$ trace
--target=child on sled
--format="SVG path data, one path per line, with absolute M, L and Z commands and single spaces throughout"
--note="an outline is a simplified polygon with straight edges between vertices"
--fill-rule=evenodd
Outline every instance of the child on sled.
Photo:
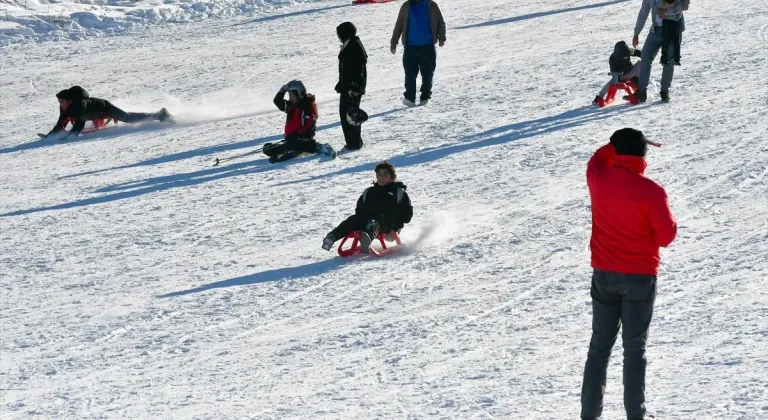
M 610 73 L 612 77 L 610 81 L 606 83 L 592 102 L 595 105 L 599 104 L 601 100 L 607 93 L 611 85 L 624 82 L 631 81 L 636 85 L 640 68 L 640 60 L 633 64 L 630 57 L 641 57 L 641 50 L 635 49 L 628 46 L 625 41 L 618 41 L 614 47 L 614 51 L 609 58 Z
M 396 174 L 394 166 L 390 163 L 385 161 L 375 166 L 376 182 L 365 190 L 357 202 L 355 213 L 342 222 L 324 237 L 322 248 L 329 251 L 334 243 L 351 232 L 361 231 L 360 238 L 361 253 L 369 253 L 370 243 L 381 233 L 399 232 L 405 224 L 410 223 L 413 213 L 411 202 L 406 191 L 407 186 L 400 182 L 396 182 Z
M 336 151 L 328 144 L 318 144 L 315 140 L 316 123 L 318 116 L 317 106 L 315 100 L 315 95 L 307 92 L 305 87 L 300 80 L 294 80 L 281 87 L 274 99 L 275 105 L 282 111 L 286 113 L 285 134 L 285 141 L 278 143 L 265 143 L 263 153 L 270 157 L 270 163 L 280 162 L 297 157 L 303 153 L 316 153 L 336 157 Z M 284 99 L 286 91 L 289 95 L 288 101 Z

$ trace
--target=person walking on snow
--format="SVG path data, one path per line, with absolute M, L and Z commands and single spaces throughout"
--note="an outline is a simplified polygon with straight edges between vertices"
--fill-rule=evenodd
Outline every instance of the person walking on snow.
M 339 108 L 340 120 L 346 144 L 344 148 L 354 150 L 362 148 L 363 144 L 361 137 L 361 125 L 365 118 L 360 118 L 363 114 L 360 110 L 361 99 L 365 92 L 367 81 L 367 54 L 360 38 L 356 35 L 357 31 L 355 26 L 350 22 L 344 22 L 336 28 L 337 35 L 342 44 L 338 57 L 339 61 L 339 80 L 335 88 L 336 92 L 340 94 L 340 103 Z
M 647 20 L 650 12 L 652 24 L 642 49 L 641 64 L 639 75 L 638 89 L 635 95 L 639 103 L 644 103 L 647 99 L 647 88 L 649 84 L 652 64 L 661 47 L 664 42 L 663 25 L 664 12 L 659 16 L 659 3 L 665 0 L 642 0 L 641 7 L 634 30 L 632 45 L 636 48 L 639 42 L 639 36 Z M 660 96 L 663 102 L 670 102 L 669 90 L 674 76 L 674 63 L 670 62 L 663 66 Z M 679 31 L 683 32 L 685 28 L 684 17 L 681 12 L 679 19 Z M 679 56 L 679 51 L 674 51 L 674 46 L 667 51 L 667 55 Z M 689 0 L 682 0 L 682 10 L 687 11 L 689 7 Z
M 623 376 L 624 380 L 624 405 L 628 420 L 646 419 L 645 392 L 646 358 L 645 353 L 648 334 L 653 312 L 660 258 L 659 247 L 669 246 L 677 234 L 677 224 L 670 208 L 665 189 L 643 175 L 647 165 L 645 158 L 649 142 L 641 131 L 625 127 L 613 133 L 608 144 L 599 148 L 589 161 L 587 167 L 587 182 L 591 200 L 592 232 L 590 243 L 593 272 L 591 283 L 592 311 L 592 335 L 584 371 L 581 395 L 581 419 L 589 420 L 601 418 L 608 363 L 618 333 L 621 326 L 624 352 Z
M 397 177 L 394 166 L 390 163 L 385 161 L 375 166 L 376 180 L 372 186 L 367 188 L 357 201 L 355 212 L 324 237 L 322 248 L 329 251 L 334 243 L 351 232 L 362 231 L 360 237 L 361 252 L 366 255 L 369 251 L 370 243 L 381 233 L 399 232 L 403 226 L 411 221 L 413 213 L 411 202 L 406 192 L 407 186 L 400 182 L 396 182 Z
M 315 141 L 316 122 L 318 117 L 318 113 L 314 95 L 307 92 L 305 87 L 300 80 L 293 80 L 281 87 L 273 101 L 277 108 L 286 113 L 286 121 L 284 130 L 285 138 L 283 142 L 277 143 L 264 143 L 263 153 L 269 157 L 269 163 L 276 163 L 297 157 L 303 153 L 316 153 L 336 157 L 336 151 L 328 144 L 320 144 Z M 286 91 L 289 95 L 289 100 L 284 99 Z
M 438 43 L 440 47 L 444 46 L 446 39 L 446 28 L 444 19 L 436 2 L 432 0 L 407 0 L 400 9 L 390 42 L 390 52 L 395 54 L 399 37 L 404 46 L 403 63 L 405 74 L 405 89 L 403 103 L 408 106 L 415 106 L 416 88 L 416 78 L 421 72 L 422 81 L 420 99 L 420 104 L 425 105 L 431 99 L 433 77 L 436 66 L 436 51 L 434 44 Z
M 614 51 L 609 58 L 609 62 L 610 72 L 612 77 L 610 81 L 606 83 L 592 102 L 594 104 L 598 104 L 600 99 L 606 95 L 611 85 L 632 80 L 637 84 L 637 74 L 640 65 L 640 61 L 634 64 L 631 61 L 631 56 L 640 57 L 642 52 L 628 46 L 625 41 L 620 41 L 615 44 Z
M 166 107 L 155 113 L 140 113 L 126 112 L 115 106 L 107 100 L 90 97 L 87 91 L 79 86 L 73 86 L 68 89 L 62 90 L 56 94 L 59 104 L 59 117 L 55 126 L 46 134 L 37 134 L 43 139 L 63 133 L 70 119 L 74 120 L 72 129 L 58 140 L 64 140 L 79 135 L 83 130 L 87 121 L 97 119 L 112 119 L 127 123 L 135 123 L 150 120 L 164 121 L 171 117 Z

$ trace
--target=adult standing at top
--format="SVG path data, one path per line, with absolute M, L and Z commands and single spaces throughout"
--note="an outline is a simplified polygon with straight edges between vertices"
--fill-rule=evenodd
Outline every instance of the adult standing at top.
M 444 46 L 446 39 L 446 31 L 445 22 L 437 3 L 432 0 L 408 0 L 401 6 L 392 35 L 390 51 L 395 54 L 399 37 L 404 46 L 403 63 L 405 74 L 405 89 L 403 103 L 408 106 L 415 106 L 416 92 L 416 78 L 421 72 L 422 82 L 420 92 L 420 104 L 425 106 L 431 98 L 433 77 L 436 66 L 436 52 L 435 45 Z
M 639 35 L 643 30 L 649 14 L 651 14 L 652 24 L 642 50 L 641 64 L 638 89 L 635 95 L 638 101 L 642 103 L 647 100 L 647 88 L 649 84 L 652 63 L 664 43 L 664 36 L 663 23 L 665 16 L 665 3 L 674 3 L 675 0 L 642 0 L 641 6 L 634 31 L 632 42 L 635 49 L 639 43 Z M 674 63 L 670 61 L 663 65 L 660 96 L 663 102 L 670 102 L 669 90 L 674 74 Z M 685 31 L 684 17 L 681 13 L 679 20 L 679 32 Z M 689 5 L 689 0 L 676 0 L 683 2 L 683 10 L 687 12 Z M 669 51 L 670 54 L 679 54 L 679 51 Z

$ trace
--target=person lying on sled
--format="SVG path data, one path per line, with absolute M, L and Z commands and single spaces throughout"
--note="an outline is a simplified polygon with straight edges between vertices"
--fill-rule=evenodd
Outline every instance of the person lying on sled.
M 315 141 L 316 122 L 318 117 L 317 105 L 315 101 L 315 95 L 307 92 L 305 87 L 300 80 L 293 80 L 280 88 L 273 101 L 278 109 L 286 113 L 285 134 L 285 141 L 278 143 L 265 143 L 263 153 L 270 157 L 270 163 L 281 162 L 298 156 L 303 153 L 317 153 L 334 157 L 337 152 L 328 144 L 320 144 Z M 289 95 L 288 100 L 283 99 L 287 91 Z
M 599 93 L 591 103 L 598 104 L 600 98 L 603 98 L 609 90 L 610 85 L 628 81 L 632 81 L 637 84 L 641 60 L 633 64 L 630 57 L 641 57 L 641 50 L 630 48 L 625 41 L 620 41 L 615 44 L 614 51 L 609 58 L 610 73 L 612 77 L 610 81 L 605 84 Z
M 373 185 L 365 190 L 357 202 L 355 213 L 342 222 L 324 237 L 322 248 L 326 250 L 330 249 L 337 240 L 344 238 L 349 232 L 361 231 L 360 237 L 361 253 L 365 254 L 369 253 L 370 242 L 381 233 L 399 232 L 403 226 L 411 221 L 413 213 L 411 202 L 406 191 L 407 186 L 400 182 L 396 182 L 396 172 L 394 166 L 390 163 L 385 161 L 375 166 L 376 180 Z
M 75 86 L 61 91 L 56 94 L 59 104 L 60 112 L 58 121 L 51 131 L 44 135 L 38 135 L 43 139 L 64 131 L 70 118 L 74 119 L 73 127 L 61 140 L 79 135 L 83 131 L 86 121 L 97 119 L 114 119 L 121 122 L 132 123 L 149 120 L 165 121 L 171 116 L 165 107 L 155 113 L 140 113 L 126 112 L 115 106 L 107 100 L 90 97 L 86 90 L 79 86 Z

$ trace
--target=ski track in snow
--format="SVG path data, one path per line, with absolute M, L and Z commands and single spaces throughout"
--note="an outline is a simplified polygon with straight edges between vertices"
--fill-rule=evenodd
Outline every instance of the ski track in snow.
M 658 104 L 659 64 L 654 63 L 649 103 L 632 107 L 619 103 L 599 111 L 587 105 L 606 79 L 607 59 L 616 41 L 631 38 L 639 1 L 488 1 L 482 4 L 440 1 L 448 26 L 448 43 L 439 50 L 433 100 L 428 106 L 405 110 L 401 104 L 402 48 L 393 57 L 387 47 L 400 2 L 351 8 L 332 1 L 290 6 L 264 18 L 244 17 L 157 27 L 127 35 L 70 41 L 5 45 L 1 59 L 0 142 L 0 289 L 0 418 L 318 418 L 576 418 L 590 330 L 589 203 L 584 174 L 588 158 L 618 127 L 634 126 L 664 145 L 649 152 L 647 175 L 665 187 L 680 225 L 677 241 L 664 251 L 648 354 L 648 405 L 662 419 L 760 419 L 768 414 L 768 177 L 766 48 L 766 2 L 691 5 L 683 41 L 683 66 L 677 69 L 670 104 Z M 271 166 L 259 154 L 211 167 L 212 159 L 242 153 L 281 138 L 283 117 L 271 103 L 275 91 L 288 80 L 299 77 L 318 98 L 320 113 L 317 140 L 343 146 L 338 120 L 336 24 L 354 21 L 369 54 L 369 87 L 362 106 L 372 117 L 364 126 L 365 149 L 333 159 L 311 157 Z M 352 211 L 356 199 L 372 180 L 375 163 L 392 160 L 414 203 L 414 220 L 401 233 L 409 251 L 381 259 L 362 257 L 344 259 L 320 249 L 323 235 Z M 127 110 L 156 110 L 165 105 L 177 116 L 177 124 L 125 125 L 62 143 L 35 140 L 34 132 L 46 132 L 56 119 L 55 92 L 75 83 Z M 610 365 L 604 417 L 623 418 L 620 346 L 618 342 Z

